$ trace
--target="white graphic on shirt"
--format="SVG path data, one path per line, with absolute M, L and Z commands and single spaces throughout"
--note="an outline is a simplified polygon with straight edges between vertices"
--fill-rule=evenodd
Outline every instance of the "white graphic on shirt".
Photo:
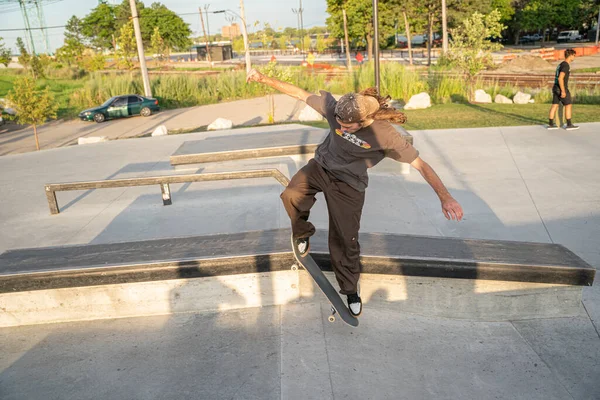
M 367 142 L 359 138 L 355 135 L 351 133 L 340 131 L 342 130 L 336 129 L 335 131 L 337 135 L 354 144 L 355 145 L 360 147 L 364 149 L 370 149 L 371 145 Z

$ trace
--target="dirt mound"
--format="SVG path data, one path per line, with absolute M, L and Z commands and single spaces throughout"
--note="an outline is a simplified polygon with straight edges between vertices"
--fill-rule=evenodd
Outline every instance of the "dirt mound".
M 533 74 L 538 73 L 546 73 L 554 70 L 555 68 L 551 63 L 538 56 L 530 55 L 524 55 L 501 64 L 497 71 L 508 73 L 529 73 Z

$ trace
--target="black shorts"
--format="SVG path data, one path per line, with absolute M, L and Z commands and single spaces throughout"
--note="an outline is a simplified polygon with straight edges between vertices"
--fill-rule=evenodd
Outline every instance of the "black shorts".
M 570 91 L 567 88 L 565 98 L 560 98 L 561 92 L 560 88 L 555 86 L 552 91 L 553 95 L 553 99 L 552 104 L 559 104 L 561 103 L 565 106 L 573 104 L 572 103 L 572 99 Z

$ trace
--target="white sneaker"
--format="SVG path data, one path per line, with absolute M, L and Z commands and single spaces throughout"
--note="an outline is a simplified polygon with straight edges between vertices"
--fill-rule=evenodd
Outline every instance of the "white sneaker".
M 309 238 L 298 238 L 300 239 L 296 239 L 296 244 L 299 254 L 303 257 L 307 254 L 310 247 L 309 244 Z
M 362 312 L 362 301 L 358 293 L 348 295 L 347 298 L 348 307 L 352 315 L 356 317 L 360 315 Z

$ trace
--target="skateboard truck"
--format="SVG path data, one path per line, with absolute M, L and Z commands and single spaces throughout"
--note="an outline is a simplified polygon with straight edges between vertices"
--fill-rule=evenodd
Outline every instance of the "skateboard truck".
M 335 319 L 335 315 L 337 312 L 333 306 L 331 306 L 331 314 L 328 319 L 331 323 L 335 322 L 336 318 Z

